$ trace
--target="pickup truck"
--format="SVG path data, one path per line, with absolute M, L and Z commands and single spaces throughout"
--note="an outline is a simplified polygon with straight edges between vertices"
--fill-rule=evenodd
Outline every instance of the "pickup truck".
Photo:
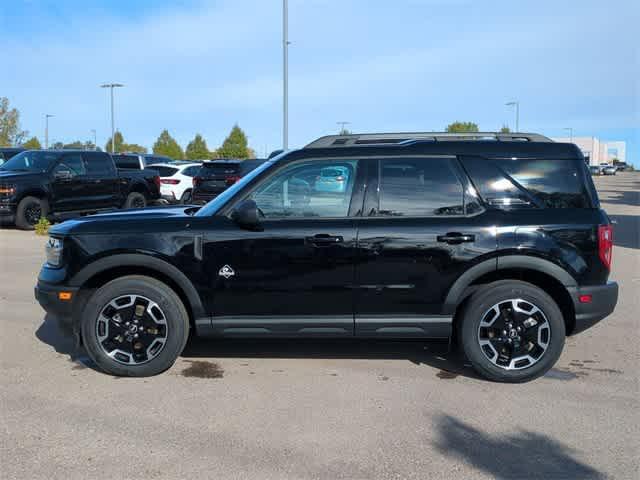
M 136 171 L 132 170 L 121 171 L 117 169 L 111 156 L 105 152 L 72 150 L 27 150 L 16 155 L 0 166 L 0 223 L 14 223 L 19 229 L 31 230 L 42 216 L 58 221 L 76 216 L 122 208 L 143 208 L 149 203 L 159 199 L 159 175 L 157 171 L 150 169 Z

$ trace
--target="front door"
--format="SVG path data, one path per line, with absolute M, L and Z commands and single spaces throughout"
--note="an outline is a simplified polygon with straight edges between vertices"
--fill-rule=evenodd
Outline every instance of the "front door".
M 203 253 L 210 284 L 206 301 L 212 314 L 214 331 L 226 335 L 249 335 L 286 336 L 305 335 L 332 336 L 353 335 L 353 289 L 356 246 L 356 230 L 354 214 L 359 208 L 352 204 L 353 191 L 359 190 L 358 160 L 307 160 L 286 164 L 255 186 L 245 198 L 254 199 L 263 216 L 260 231 L 245 231 L 226 218 L 218 219 L 210 232 L 205 232 Z M 321 175 L 321 171 L 329 166 L 343 173 L 328 183 Z
M 464 195 L 465 177 L 459 169 L 455 158 L 425 157 L 377 159 L 370 178 L 364 208 L 365 216 L 358 220 L 358 247 L 359 253 L 356 282 L 357 286 L 355 325 L 357 336 L 408 337 L 447 337 L 451 332 L 451 318 L 443 314 L 443 305 L 447 292 L 456 279 L 484 255 L 495 250 L 495 235 L 485 227 L 482 210 L 475 200 Z

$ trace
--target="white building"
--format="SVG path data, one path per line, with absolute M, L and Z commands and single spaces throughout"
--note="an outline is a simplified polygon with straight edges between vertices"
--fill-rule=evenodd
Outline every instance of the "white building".
M 586 160 L 589 165 L 598 165 L 602 163 L 611 163 L 615 157 L 622 162 L 626 162 L 626 142 L 622 141 L 614 141 L 606 142 L 602 141 L 596 137 L 573 137 L 572 139 L 568 137 L 558 137 L 552 139 L 557 142 L 572 143 L 577 145 L 581 150 Z

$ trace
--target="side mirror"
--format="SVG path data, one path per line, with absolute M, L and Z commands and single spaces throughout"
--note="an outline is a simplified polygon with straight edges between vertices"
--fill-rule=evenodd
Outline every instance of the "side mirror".
M 66 180 L 71 180 L 73 176 L 71 171 L 69 170 L 59 170 L 54 173 L 54 178 L 57 180 L 65 181 Z
M 249 199 L 242 202 L 235 208 L 231 214 L 231 218 L 236 224 L 242 228 L 250 230 L 261 230 L 258 207 L 254 200 Z

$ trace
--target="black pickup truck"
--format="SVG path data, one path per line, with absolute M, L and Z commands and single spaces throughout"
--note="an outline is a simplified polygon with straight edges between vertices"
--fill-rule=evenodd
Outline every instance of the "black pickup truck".
M 42 216 L 58 220 L 85 214 L 122 208 L 143 208 L 150 202 L 160 198 L 158 171 L 150 169 L 135 171 L 119 171 L 110 155 L 105 152 L 70 150 L 61 151 L 51 150 L 44 151 L 28 150 L 18 154 L 0 166 L 0 223 L 13 223 L 20 229 L 32 229 Z

